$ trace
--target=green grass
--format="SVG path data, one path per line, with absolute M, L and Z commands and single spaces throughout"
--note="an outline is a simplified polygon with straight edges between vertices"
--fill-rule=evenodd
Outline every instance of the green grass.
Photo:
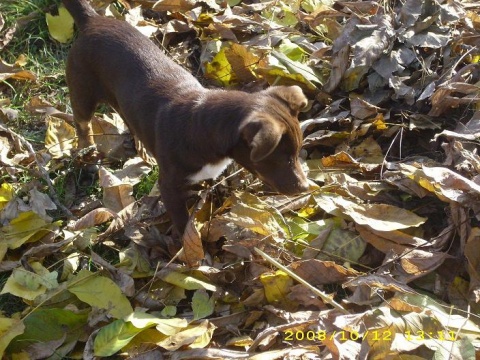
M 159 176 L 159 170 L 158 166 L 154 166 L 149 174 L 142 178 L 141 182 L 134 186 L 134 196 L 137 200 L 141 198 L 142 196 L 147 195 L 149 194 L 155 184 L 158 180 Z
M 1 52 L 1 58 L 8 63 L 13 63 L 23 54 L 28 61 L 24 68 L 36 74 L 37 82 L 29 82 L 8 80 L 1 85 L 1 96 L 11 101 L 10 107 L 19 111 L 19 116 L 14 122 L 7 125 L 18 131 L 33 143 L 43 143 L 44 125 L 40 117 L 34 116 L 26 111 L 25 107 L 33 97 L 38 96 L 56 106 L 61 106 L 67 103 L 66 97 L 67 91 L 64 74 L 65 62 L 70 45 L 62 45 L 50 38 L 44 14 L 54 8 L 55 2 L 51 0 L 31 0 L 27 1 L 15 0 L 3 0 L 0 6 L 0 10 L 5 20 L 5 29 L 18 23 L 18 28 L 12 40 Z

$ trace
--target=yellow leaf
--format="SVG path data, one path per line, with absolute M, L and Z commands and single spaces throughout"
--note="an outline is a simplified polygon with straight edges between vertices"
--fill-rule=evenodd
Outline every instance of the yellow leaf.
M 205 289 L 211 291 L 217 291 L 217 287 L 204 281 L 198 279 L 192 276 L 173 271 L 167 273 L 161 277 L 162 280 L 168 283 L 175 285 L 184 289 L 190 290 Z
M 0 187 L 0 210 L 4 208 L 11 199 L 13 198 L 14 194 L 14 190 L 12 185 L 7 183 L 3 183 Z
M 110 315 L 115 318 L 122 318 L 133 312 L 133 309 L 129 301 L 118 286 L 110 279 L 90 272 L 86 270 L 81 270 L 78 275 L 70 280 L 68 287 L 68 290 L 77 296 L 82 301 L 93 307 L 95 307 L 107 310 Z
M 237 79 L 242 82 L 247 83 L 254 81 L 256 77 L 253 71 L 258 63 L 260 58 L 255 55 L 246 47 L 242 45 L 233 43 L 230 47 L 225 50 L 225 55 L 232 68 L 233 73 L 234 72 Z
M 37 214 L 32 211 L 22 213 L 16 218 L 11 221 L 10 224 L 0 228 L 0 238 L 7 244 L 10 249 L 15 249 L 21 246 L 26 242 L 33 242 L 39 240 L 48 233 L 57 228 L 60 223 L 61 222 L 49 223 L 43 219 Z
M 269 303 L 274 304 L 288 305 L 290 302 L 286 296 L 290 291 L 293 284 L 293 281 L 284 271 L 278 270 L 274 273 L 270 273 L 262 274 L 259 278 L 264 287 L 265 293 L 266 298 Z
M 205 63 L 205 77 L 214 80 L 218 82 L 223 86 L 231 85 L 235 81 L 235 77 L 233 72 L 232 67 L 228 60 L 226 56 L 226 51 L 227 47 L 223 47 L 214 57 L 211 62 Z
M 58 16 L 54 16 L 48 13 L 46 15 L 46 20 L 49 31 L 52 38 L 62 43 L 66 43 L 73 38 L 73 26 L 74 22 L 72 17 L 68 11 L 62 6 L 58 7 L 59 14 Z
M 155 325 L 157 330 L 166 335 L 173 335 L 177 333 L 182 329 L 186 328 L 188 324 L 186 319 L 175 318 L 171 319 L 162 319 L 156 316 L 143 312 L 139 311 L 135 311 L 126 317 L 125 320 L 131 322 L 134 327 L 141 329 L 145 329 L 151 327 Z
M 209 320 L 205 320 L 198 324 L 194 324 L 188 326 L 183 330 L 174 335 L 170 336 L 156 344 L 168 350 L 173 351 L 178 349 L 183 346 L 187 346 L 187 348 L 202 348 L 208 345 L 212 337 L 215 326 L 207 321 Z
M 0 357 L 3 357 L 3 354 L 6 348 L 10 343 L 12 339 L 24 332 L 25 326 L 21 320 L 1 317 L 0 320 Z
M 23 268 L 18 268 L 14 269 L 11 275 L 7 280 L 1 294 L 8 293 L 20 297 L 26 300 L 33 300 L 38 296 L 45 293 L 49 289 L 55 288 L 58 284 L 56 280 L 58 274 L 55 272 L 51 273 L 40 264 L 34 262 L 37 273 L 29 271 Z

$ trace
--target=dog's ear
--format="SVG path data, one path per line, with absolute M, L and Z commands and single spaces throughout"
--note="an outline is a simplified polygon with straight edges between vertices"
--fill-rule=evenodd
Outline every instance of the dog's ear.
M 277 96 L 289 104 L 290 109 L 297 112 L 305 108 L 308 104 L 308 100 L 299 86 L 296 85 L 292 86 L 282 86 L 272 87 L 267 90 L 270 94 Z
M 258 162 L 264 159 L 273 152 L 278 145 L 282 137 L 286 130 L 285 125 L 277 121 L 274 121 L 268 117 L 255 117 L 246 122 L 244 126 L 241 129 L 241 133 L 243 138 L 247 143 L 251 150 L 250 155 L 251 162 Z

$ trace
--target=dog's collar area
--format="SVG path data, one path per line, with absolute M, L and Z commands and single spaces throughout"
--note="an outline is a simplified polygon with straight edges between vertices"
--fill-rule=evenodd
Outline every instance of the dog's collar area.
M 196 183 L 203 180 L 212 179 L 216 179 L 227 167 L 233 160 L 227 157 L 223 159 L 216 163 L 210 164 L 210 163 L 205 165 L 197 172 L 189 176 L 188 178 L 191 183 Z

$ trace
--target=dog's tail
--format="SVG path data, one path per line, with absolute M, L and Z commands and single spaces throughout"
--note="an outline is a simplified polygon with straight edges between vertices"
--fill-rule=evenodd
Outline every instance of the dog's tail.
M 97 14 L 87 0 L 62 0 L 65 7 L 69 12 L 72 16 L 78 28 L 82 30 L 88 19 L 92 17 L 97 16 Z

